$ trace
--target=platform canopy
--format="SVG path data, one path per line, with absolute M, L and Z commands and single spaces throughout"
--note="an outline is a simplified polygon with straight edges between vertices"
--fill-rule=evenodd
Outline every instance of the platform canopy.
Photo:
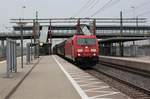
M 121 42 L 132 41 L 141 40 L 145 40 L 150 39 L 150 37 L 112 37 L 114 38 L 101 39 L 100 38 L 99 43 L 112 43 Z

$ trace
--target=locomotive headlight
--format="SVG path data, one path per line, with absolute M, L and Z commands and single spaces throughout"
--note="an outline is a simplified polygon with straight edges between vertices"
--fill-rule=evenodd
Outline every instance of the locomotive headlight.
M 81 54 L 78 54 L 78 56 L 81 56 Z
M 83 52 L 83 49 L 77 49 L 77 52 Z
M 43 43 L 41 41 L 39 45 L 42 46 L 43 46 Z
M 93 55 L 94 56 L 96 56 L 95 52 Z
M 91 49 L 91 52 L 96 52 L 96 49 Z

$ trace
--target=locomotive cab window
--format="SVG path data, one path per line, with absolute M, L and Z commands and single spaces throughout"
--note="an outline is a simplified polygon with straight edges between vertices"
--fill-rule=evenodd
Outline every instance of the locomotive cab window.
M 95 45 L 96 43 L 96 39 L 94 38 L 78 38 L 77 43 L 77 44 L 82 45 Z

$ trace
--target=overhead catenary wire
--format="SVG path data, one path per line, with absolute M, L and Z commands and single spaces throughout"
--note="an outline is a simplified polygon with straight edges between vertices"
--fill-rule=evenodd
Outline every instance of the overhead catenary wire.
M 95 2 L 90 6 L 88 6 L 90 7 L 86 9 L 88 10 L 85 12 L 86 16 L 88 12 L 89 14 L 89 11 L 93 9 L 95 6 L 99 4 L 100 0 L 95 0 Z
M 141 16 L 148 15 L 150 14 L 150 10 L 146 11 L 137 15 L 137 16 Z
M 150 4 L 150 1 L 146 2 L 145 2 L 135 7 L 138 9 L 144 7 L 145 7 L 145 6 Z
M 135 11 L 140 9 L 146 7 L 146 5 L 150 5 L 150 1 L 149 1 L 142 3 L 136 6 L 134 6 L 134 5 L 129 8 L 134 7 L 135 9 L 134 8 Z M 133 9 L 128 9 L 130 10 L 124 10 L 124 14 L 129 14 L 133 12 L 131 10 Z M 139 14 L 140 15 L 143 13 Z M 146 12 L 145 11 L 145 13 L 146 13 Z
M 119 0 L 114 0 L 116 1 L 110 0 L 108 1 L 99 9 L 90 16 L 88 17 L 92 17 L 98 14 L 102 11 L 103 11 L 108 8 L 111 7 L 121 1 Z
M 108 5 L 113 1 L 111 0 L 110 0 L 104 4 L 104 6 L 99 9 L 94 13 L 90 16 L 92 17 L 101 11 Z
M 75 17 L 85 10 L 87 6 L 93 2 L 93 0 L 88 0 L 79 10 L 75 13 L 73 17 Z M 92 2 L 91 3 L 91 1 L 92 1 Z
M 95 7 L 95 5 L 97 5 L 100 1 L 101 0 L 96 0 L 96 2 L 88 9 L 91 9 Z

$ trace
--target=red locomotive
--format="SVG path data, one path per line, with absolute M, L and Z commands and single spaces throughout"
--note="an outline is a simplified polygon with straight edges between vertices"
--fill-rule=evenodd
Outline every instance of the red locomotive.
M 61 43 L 54 46 L 53 51 L 55 53 L 62 56 L 70 59 L 78 63 L 84 63 L 89 62 L 89 61 L 94 63 L 98 62 L 99 48 L 98 41 L 95 35 L 74 35 L 73 37 L 68 39 L 69 40 L 66 40 Z

